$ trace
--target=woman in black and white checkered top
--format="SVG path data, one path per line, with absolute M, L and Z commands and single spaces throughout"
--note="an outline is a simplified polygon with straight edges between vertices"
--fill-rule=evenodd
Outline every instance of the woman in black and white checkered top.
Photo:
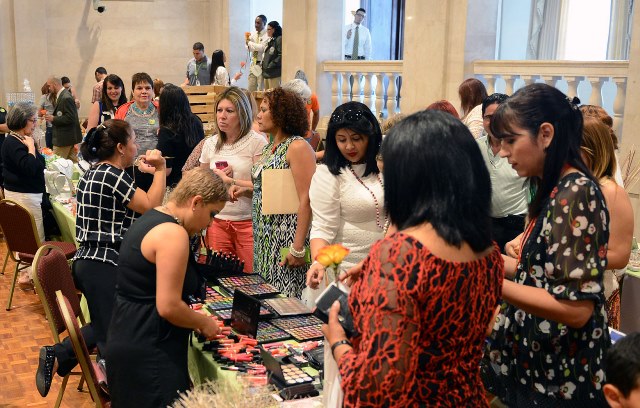
M 153 175 L 153 182 L 147 193 L 137 187 L 132 179 L 124 170 L 133 165 L 137 155 L 136 137 L 130 125 L 122 120 L 108 120 L 96 128 L 90 130 L 80 149 L 84 158 L 94 164 L 83 176 L 78 184 L 77 203 L 76 236 L 79 246 L 73 265 L 73 273 L 76 285 L 84 294 L 88 302 L 92 323 L 82 329 L 88 345 L 97 344 L 100 353 L 104 358 L 106 337 L 114 302 L 117 264 L 120 244 L 125 233 L 137 216 L 161 204 L 166 190 L 166 177 L 165 160 L 159 150 L 150 150 L 139 156 L 138 170 Z M 54 370 L 63 377 L 77 364 L 70 342 L 65 342 L 43 347 L 40 352 L 40 363 L 36 378 L 38 389 L 44 397 L 48 392 Z

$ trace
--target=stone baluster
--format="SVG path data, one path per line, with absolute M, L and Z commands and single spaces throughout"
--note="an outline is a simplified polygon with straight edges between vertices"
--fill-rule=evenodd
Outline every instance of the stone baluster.
M 371 84 L 372 80 L 372 74 L 370 73 L 367 73 L 363 74 L 365 82 L 364 85 L 364 104 L 368 107 L 373 111 L 375 110 L 375 106 L 373 105 L 371 100 L 372 88 Z
M 512 95 L 514 91 L 514 86 L 516 78 L 517 79 L 519 75 L 502 75 L 502 76 L 505 81 L 505 93 L 508 95 Z
M 396 83 L 397 79 L 397 73 L 387 73 L 389 78 L 389 82 L 387 90 L 387 116 L 389 117 L 396 113 L 397 106 L 398 106 L 396 98 L 397 96 L 397 87 Z
M 331 88 L 331 112 L 340 104 L 341 100 L 339 90 L 340 80 L 341 74 L 337 72 L 331 72 L 332 79 Z
M 556 87 L 556 84 L 559 78 L 558 76 L 544 75 L 540 76 L 540 77 L 544 82 L 546 84 L 551 86 Z
M 616 86 L 616 94 L 615 98 L 613 102 L 613 129 L 619 139 L 619 146 L 621 141 L 623 120 L 624 111 L 625 107 L 626 95 L 627 77 L 613 77 L 612 80 Z
M 348 72 L 344 72 L 340 75 L 342 76 L 342 80 L 341 95 L 340 104 L 344 103 L 350 100 L 351 87 L 350 82 L 350 75 Z
M 524 87 L 525 86 L 535 83 L 539 76 L 537 75 L 521 75 L 520 78 L 523 79 L 524 83 Z
M 495 87 L 496 79 L 497 79 L 496 75 L 490 74 L 483 74 L 484 78 L 486 82 L 486 88 L 488 95 L 495 93 Z
M 383 107 L 384 99 L 384 73 L 376 73 L 377 83 L 376 87 L 375 102 L 376 115 L 379 116 L 382 114 L 384 106 Z
M 567 96 L 571 98 L 578 95 L 577 90 L 577 89 L 579 82 L 585 77 L 577 76 L 564 76 L 563 78 L 566 80 L 568 85 Z
M 351 74 L 352 88 L 351 86 L 352 95 L 351 100 L 354 101 L 362 102 L 361 91 L 361 74 L 357 72 L 352 72 Z
M 586 79 L 590 82 L 592 87 L 591 93 L 588 104 L 599 106 L 602 106 L 602 94 L 601 90 L 603 82 L 608 78 L 602 77 L 587 77 Z

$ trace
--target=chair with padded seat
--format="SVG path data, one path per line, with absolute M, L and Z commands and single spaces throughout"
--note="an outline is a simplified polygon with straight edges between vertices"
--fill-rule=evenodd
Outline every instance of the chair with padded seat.
M 56 291 L 61 291 L 69 300 L 73 312 L 81 321 L 82 325 L 86 324 L 81 308 L 77 292 L 65 254 L 56 246 L 46 244 L 40 247 L 35 255 L 33 263 L 33 278 L 36 291 L 43 306 L 52 335 L 54 343 L 60 343 L 60 334 L 66 330 L 64 321 L 56 302 Z M 65 390 L 70 375 L 83 375 L 79 372 L 71 372 L 64 377 L 56 401 L 55 408 L 60 406 Z M 80 392 L 83 387 L 83 378 L 81 377 L 78 388 Z
M 56 291 L 56 300 L 71 340 L 76 357 L 84 375 L 87 380 L 87 385 L 91 396 L 97 408 L 111 407 L 110 400 L 107 394 L 103 389 L 106 385 L 106 376 L 96 362 L 90 358 L 89 352 L 79 327 L 77 319 L 69 300 L 61 291 Z
M 67 260 L 72 259 L 76 252 L 76 248 L 75 244 L 66 242 L 50 241 L 41 242 L 37 230 L 33 216 L 27 209 L 15 201 L 4 199 L 0 201 L 0 227 L 4 233 L 7 246 L 8 254 L 16 265 L 6 310 L 10 311 L 17 278 L 20 271 L 32 265 L 36 253 L 43 244 L 52 245 L 58 247 L 64 254 Z

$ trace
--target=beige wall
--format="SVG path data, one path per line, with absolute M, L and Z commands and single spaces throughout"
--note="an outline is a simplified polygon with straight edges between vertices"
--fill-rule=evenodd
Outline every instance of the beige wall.
M 192 57 L 191 47 L 195 41 L 203 41 L 207 55 L 217 48 L 228 48 L 229 35 L 228 0 L 156 0 L 152 2 L 106 1 L 107 11 L 101 14 L 94 11 L 90 1 L 70 0 L 0 0 L 0 50 L 2 54 L 0 65 L 0 104 L 5 105 L 5 92 L 22 90 L 22 79 L 29 78 L 33 90 L 39 97 L 41 86 L 49 74 L 68 76 L 76 87 L 82 104 L 80 114 L 86 116 L 91 98 L 91 88 L 95 84 L 94 73 L 96 67 L 103 66 L 122 77 L 129 93 L 131 74 L 138 72 L 146 72 L 167 82 L 178 83 L 183 82 L 187 59 Z M 239 6 L 243 1 L 233 0 Z

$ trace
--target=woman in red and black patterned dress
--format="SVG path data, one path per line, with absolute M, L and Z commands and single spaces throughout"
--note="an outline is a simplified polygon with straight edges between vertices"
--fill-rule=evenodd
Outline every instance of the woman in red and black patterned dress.
M 492 242 L 490 234 L 490 179 L 477 145 L 467 128 L 449 114 L 438 111 L 423 111 L 410 116 L 395 126 L 382 144 L 385 185 L 385 202 L 391 221 L 399 231 L 374 245 L 364 263 L 361 274 L 349 277 L 353 280 L 349 303 L 357 334 L 349 342 L 337 319 L 338 303 L 332 307 L 329 324 L 324 331 L 340 369 L 345 407 L 412 406 L 487 406 L 479 371 L 479 362 L 488 328 L 498 304 L 503 274 L 503 263 L 498 247 Z

